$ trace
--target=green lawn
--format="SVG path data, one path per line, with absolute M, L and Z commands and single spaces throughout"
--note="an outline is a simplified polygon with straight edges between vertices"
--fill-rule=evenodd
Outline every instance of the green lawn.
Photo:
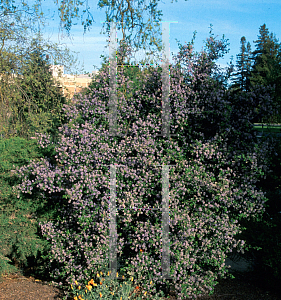
M 270 126 L 265 124 L 262 126 L 262 124 L 255 123 L 254 125 L 254 129 L 255 129 L 260 132 L 267 132 L 265 133 L 269 132 L 276 133 L 281 133 L 281 124 L 277 124 L 271 125 Z

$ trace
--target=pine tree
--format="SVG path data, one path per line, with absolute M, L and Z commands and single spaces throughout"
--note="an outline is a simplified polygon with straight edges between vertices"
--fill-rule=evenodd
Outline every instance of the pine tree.
M 280 74 L 281 69 L 280 66 L 280 45 L 277 40 L 273 33 L 269 34 L 269 30 L 267 29 L 265 23 L 260 27 L 258 39 L 254 42 L 256 45 L 256 50 L 252 53 L 253 67 L 251 74 L 250 81 L 250 85 L 261 85 L 266 86 L 271 85 L 271 86 L 275 85 L 275 92 L 273 92 L 273 96 L 275 104 L 279 104 L 281 99 L 280 80 Z M 269 120 L 264 120 L 261 122 L 276 122 L 280 121 L 280 117 L 276 116 L 272 116 Z
M 230 87 L 234 90 L 245 91 L 249 91 L 250 89 L 250 81 L 249 79 L 251 71 L 251 57 L 250 59 L 251 51 L 251 46 L 249 42 L 248 42 L 246 47 L 246 38 L 243 36 L 240 41 L 241 45 L 241 53 L 237 55 L 237 60 L 236 64 L 237 72 L 233 74 L 236 78 L 232 81 L 235 82 Z
M 275 61 L 277 57 L 279 46 L 278 41 L 274 35 L 273 37 L 273 33 L 269 34 L 269 32 L 265 24 L 261 26 L 259 31 L 260 35 L 254 43 L 256 43 L 256 50 L 252 54 L 252 58 L 254 62 L 251 79 L 251 83 L 254 85 L 258 84 L 265 85 L 271 84 L 273 78 Z

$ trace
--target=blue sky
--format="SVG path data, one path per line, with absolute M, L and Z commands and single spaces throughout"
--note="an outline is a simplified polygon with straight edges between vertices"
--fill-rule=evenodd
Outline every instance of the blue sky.
M 179 49 L 175 37 L 183 44 L 192 40 L 193 31 L 197 31 L 195 43 L 195 50 L 200 51 L 204 44 L 203 41 L 209 36 L 210 24 L 213 24 L 213 33 L 221 38 L 224 33 L 225 38 L 229 39 L 229 44 L 230 52 L 226 54 L 225 58 L 218 61 L 221 66 L 226 66 L 230 61 L 230 56 L 234 56 L 234 65 L 236 62 L 236 56 L 240 51 L 240 40 L 243 35 L 250 42 L 253 50 L 255 49 L 253 41 L 257 39 L 260 26 L 265 23 L 270 33 L 273 32 L 280 43 L 281 33 L 281 0 L 214 0 L 181 0 L 171 3 L 171 0 L 158 1 L 158 9 L 163 12 L 162 21 L 176 21 L 179 23 L 171 23 L 170 28 L 170 61 L 174 63 L 172 59 L 172 52 L 175 56 Z M 47 18 L 46 26 L 43 30 L 43 37 L 53 42 L 62 43 L 66 45 L 70 50 L 78 52 L 78 60 L 84 64 L 84 69 L 87 73 L 97 69 L 93 66 L 95 64 L 99 70 L 102 61 L 101 54 L 108 54 L 108 48 L 105 48 L 108 35 L 100 33 L 102 29 L 102 22 L 106 20 L 105 8 L 97 8 L 98 0 L 88 0 L 90 11 L 93 16 L 95 22 L 83 37 L 83 27 L 81 24 L 81 19 L 73 19 L 73 23 L 77 23 L 77 25 L 73 25 L 71 31 L 71 41 L 65 32 L 59 34 L 59 21 L 57 5 L 51 0 L 42 0 L 42 10 Z M 118 39 L 122 39 L 122 34 L 118 31 L 117 35 Z

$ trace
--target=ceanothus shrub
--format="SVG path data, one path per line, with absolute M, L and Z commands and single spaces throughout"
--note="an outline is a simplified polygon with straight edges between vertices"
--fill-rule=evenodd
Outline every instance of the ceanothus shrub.
M 179 134 L 175 137 L 155 137 L 161 133 L 161 76 L 159 69 L 139 78 L 143 88 L 133 91 L 129 79 L 118 73 L 118 89 L 117 128 L 124 136 L 109 136 L 108 107 L 110 89 L 108 67 L 95 78 L 100 87 L 90 92 L 91 96 L 77 97 L 72 105 L 64 108 L 69 123 L 60 128 L 60 138 L 55 148 L 56 154 L 53 159 L 47 158 L 20 168 L 17 172 L 22 181 L 18 188 L 19 192 L 32 194 L 36 192 L 51 203 L 55 201 L 60 205 L 55 220 L 40 224 L 42 235 L 51 243 L 50 264 L 53 268 L 51 275 L 59 286 L 73 284 L 76 279 L 79 285 L 83 285 L 98 272 L 108 270 L 109 238 L 110 164 L 117 164 L 116 181 L 116 206 L 123 209 L 117 211 L 117 255 L 121 274 L 132 274 L 145 290 L 157 296 L 169 282 L 161 277 L 161 261 L 162 173 L 161 164 L 169 165 L 170 227 L 170 271 L 178 297 L 194 297 L 198 294 L 212 292 L 218 278 L 227 275 L 225 263 L 226 254 L 233 250 L 242 251 L 246 246 L 244 241 L 234 239 L 240 231 L 238 220 L 242 218 L 259 217 L 264 211 L 265 195 L 255 188 L 255 183 L 267 168 L 264 162 L 270 143 L 258 143 L 254 136 L 247 152 L 235 147 L 238 138 L 232 136 L 236 126 L 242 128 L 244 123 L 233 125 L 231 117 L 238 113 L 227 99 L 228 95 L 224 88 L 217 85 L 211 74 L 209 57 L 203 50 L 194 60 L 206 62 L 206 68 L 199 72 L 196 64 L 190 65 L 192 71 L 188 82 L 177 68 L 171 67 L 170 74 L 171 134 Z M 38 143 L 42 148 L 50 146 L 50 137 L 37 134 Z M 203 128 L 209 123 L 215 127 Z M 255 101 L 262 100 L 258 94 Z M 135 211 L 134 206 L 143 209 Z M 148 211 L 154 207 L 160 210 Z

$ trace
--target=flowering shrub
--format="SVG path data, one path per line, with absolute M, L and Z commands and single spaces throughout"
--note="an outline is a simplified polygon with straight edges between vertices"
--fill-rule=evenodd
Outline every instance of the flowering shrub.
M 171 266 L 170 273 L 179 297 L 193 297 L 204 292 L 212 292 L 218 278 L 227 275 L 225 263 L 226 254 L 234 249 L 241 251 L 247 248 L 244 241 L 234 237 L 241 232 L 238 220 L 242 218 L 260 218 L 264 211 L 264 205 L 267 199 L 255 186 L 256 182 L 267 173 L 266 156 L 270 149 L 269 141 L 258 142 L 248 121 L 256 116 L 255 107 L 261 103 L 260 113 L 272 113 L 271 99 L 263 87 L 249 94 L 236 95 L 233 100 L 221 82 L 212 77 L 213 60 L 219 55 L 214 50 L 223 48 L 221 42 L 212 39 L 208 41 L 212 51 L 194 54 L 191 45 L 182 48 L 179 57 L 187 58 L 189 69 L 184 75 L 177 66 L 171 67 L 170 75 L 171 134 L 178 135 L 171 138 L 155 136 L 161 134 L 161 70 L 151 68 L 147 76 L 138 75 L 139 88 L 135 91 L 131 85 L 132 80 L 118 73 L 117 86 L 118 103 L 117 114 L 118 136 L 109 136 L 108 105 L 110 91 L 108 66 L 95 78 L 96 86 L 89 96 L 77 96 L 72 105 L 64 108 L 69 123 L 60 128 L 60 137 L 55 149 L 54 159 L 46 158 L 16 170 L 22 182 L 18 187 L 19 193 L 37 193 L 51 205 L 56 202 L 58 210 L 54 220 L 40 224 L 43 236 L 51 243 L 51 251 L 48 255 L 52 276 L 59 286 L 87 283 L 97 272 L 108 270 L 109 239 L 110 165 L 118 165 L 116 169 L 117 243 L 118 260 L 121 275 L 127 273 L 136 278 L 137 283 L 141 283 L 144 289 L 157 297 L 168 281 L 161 277 L 161 252 L 162 248 L 161 225 L 161 197 L 162 165 L 169 165 L 170 259 Z M 45 134 L 37 134 L 38 144 L 43 148 L 51 145 L 50 137 Z M 242 112 L 242 107 L 247 99 L 247 110 Z M 149 277 L 152 273 L 154 277 L 153 287 Z M 159 209 L 150 211 L 153 207 Z

